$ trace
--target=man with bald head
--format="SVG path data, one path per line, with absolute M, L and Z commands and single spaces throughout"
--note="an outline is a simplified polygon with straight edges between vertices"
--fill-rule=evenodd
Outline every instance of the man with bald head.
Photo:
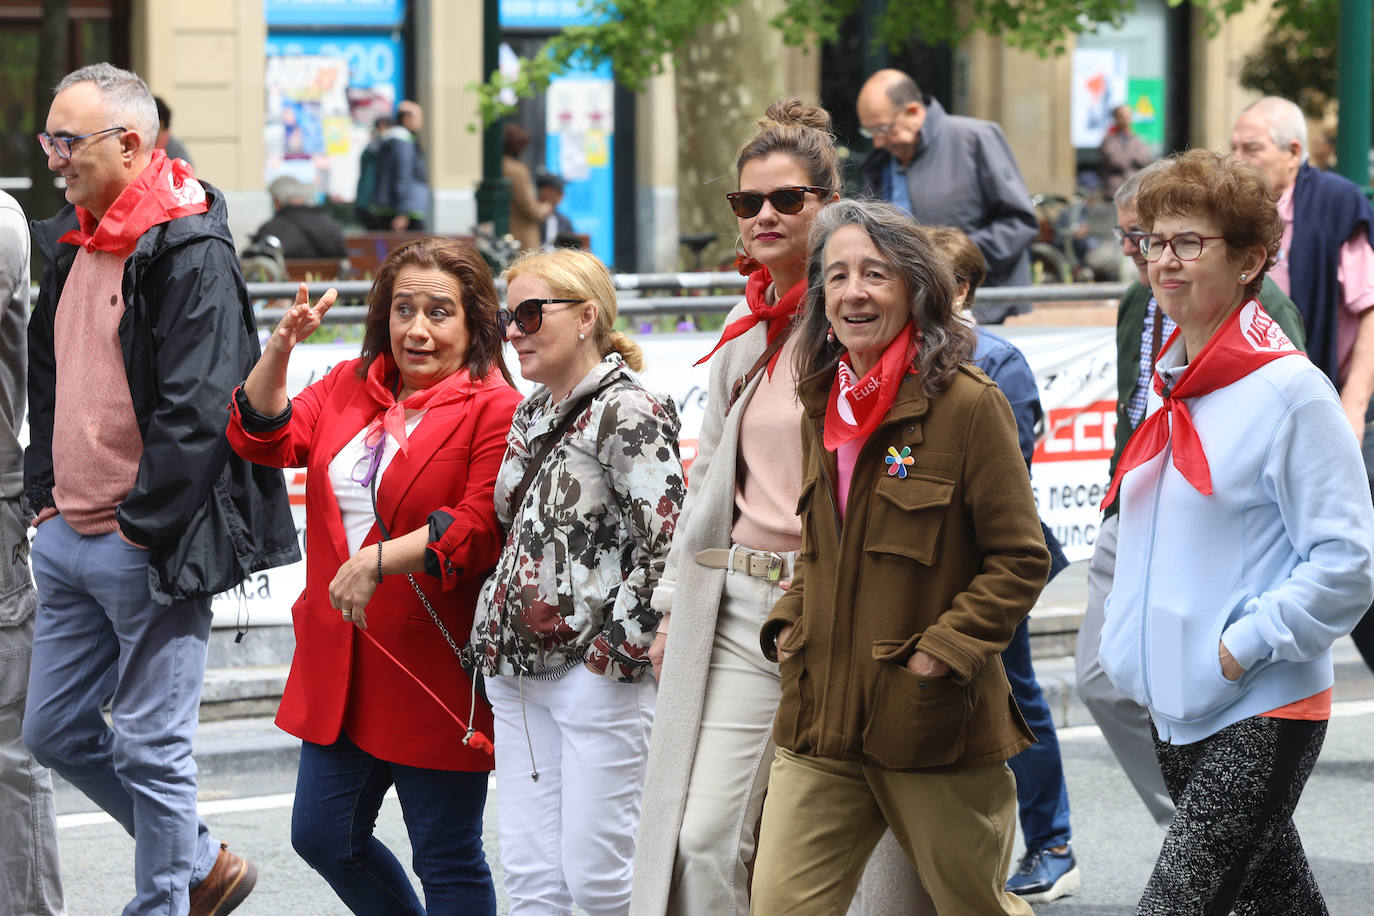
M 1374 212 L 1360 187 L 1342 176 L 1316 169 L 1307 160 L 1307 123 L 1299 107 L 1290 101 L 1270 95 L 1247 107 L 1236 120 L 1231 139 L 1232 152 L 1267 174 L 1285 226 L 1278 261 L 1268 274 L 1292 298 L 1306 323 L 1308 355 L 1337 388 L 1344 411 L 1357 437 L 1362 441 L 1367 469 L 1374 489 L 1374 431 L 1367 432 L 1374 392 Z M 1366 662 L 1374 669 L 1374 614 L 1368 614 L 1352 635 Z
M 863 85 L 856 106 L 863 136 L 871 138 L 875 149 L 860 167 L 865 193 L 907 209 L 924 225 L 950 225 L 965 231 L 987 260 L 988 272 L 984 286 L 1019 286 L 1031 283 L 1029 246 L 1039 230 L 1030 197 L 999 124 L 947 113 L 936 99 L 926 99 L 913 79 L 903 72 L 887 68 L 874 73 Z M 1010 314 L 1028 311 L 1029 305 L 1001 306 L 980 304 L 973 307 L 981 323 L 998 323 Z
M 260 355 L 256 332 L 220 192 L 196 178 L 190 166 L 154 148 L 159 123 L 153 97 L 139 76 L 104 63 L 84 67 L 59 81 L 39 140 L 50 170 L 63 177 L 68 207 L 32 228 L 45 265 L 27 336 L 30 439 L 24 455 L 24 495 L 36 527 L 31 552 L 38 599 L 22 738 L 36 758 L 86 794 L 134 838 L 134 892 L 124 913 L 224 914 L 238 905 L 257 880 L 254 866 L 213 839 L 197 812 L 196 766 L 192 758 L 214 595 L 239 584 L 252 571 L 298 559 L 299 553 L 281 474 L 264 472 L 231 454 L 225 434 L 230 396 Z

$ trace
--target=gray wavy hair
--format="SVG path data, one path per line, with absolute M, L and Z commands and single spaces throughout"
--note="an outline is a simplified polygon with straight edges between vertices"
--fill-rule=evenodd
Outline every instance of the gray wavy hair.
M 863 230 L 903 284 L 914 324 L 924 340 L 914 364 L 928 397 L 943 393 L 961 363 L 970 359 L 976 344 L 975 331 L 954 312 L 957 284 L 947 260 L 909 213 L 885 202 L 842 200 L 820 209 L 813 221 L 809 239 L 808 288 L 803 318 L 797 332 L 799 336 L 796 369 L 799 379 L 834 366 L 844 348 L 836 341 L 826 340 L 830 325 L 825 313 L 824 252 L 829 239 L 841 228 L 853 225 Z
M 104 61 L 81 68 L 67 75 L 54 87 L 54 96 L 80 83 L 89 82 L 95 84 L 106 104 L 106 111 L 116 123 L 108 126 L 122 126 L 139 134 L 145 140 L 145 149 L 152 150 L 160 125 L 154 97 L 143 79 L 133 72 L 118 68 Z

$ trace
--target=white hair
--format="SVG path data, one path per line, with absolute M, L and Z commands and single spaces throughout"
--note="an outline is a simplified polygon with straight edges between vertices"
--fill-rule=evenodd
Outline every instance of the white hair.
M 145 150 L 152 150 L 158 134 L 160 125 L 154 97 L 145 82 L 136 73 L 118 68 L 106 62 L 85 66 L 69 74 L 60 81 L 54 89 L 54 96 L 80 83 L 90 82 L 96 86 L 105 102 L 107 112 L 115 121 L 110 127 L 121 126 L 138 133 L 143 138 Z
M 1306 119 L 1298 105 L 1289 100 L 1275 96 L 1266 96 L 1246 108 L 1242 114 L 1253 111 L 1264 119 L 1271 139 L 1278 148 L 1285 149 L 1295 140 L 1299 143 L 1302 163 L 1308 160 L 1308 131 Z

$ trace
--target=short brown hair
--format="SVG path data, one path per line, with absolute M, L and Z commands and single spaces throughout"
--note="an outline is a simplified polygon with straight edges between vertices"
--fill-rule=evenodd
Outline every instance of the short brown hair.
M 737 181 L 747 162 L 777 153 L 789 156 L 805 171 L 813 185 L 833 191 L 843 190 L 842 178 L 829 113 L 822 108 L 808 105 L 799 98 L 786 97 L 772 103 L 758 122 L 759 133 L 740 149 L 736 163 Z
M 1142 180 L 1136 201 L 1136 208 L 1141 225 L 1152 232 L 1155 222 L 1162 217 L 1205 216 L 1215 222 L 1232 256 L 1237 258 L 1246 249 L 1261 246 L 1267 253 L 1265 263 L 1245 287 L 1247 296 L 1257 297 L 1265 274 L 1274 265 L 1280 247 L 1284 224 L 1270 195 L 1270 185 L 1263 172 L 1237 158 L 1199 149 L 1173 155 Z
M 964 307 L 972 307 L 977 290 L 986 277 L 987 271 L 985 258 L 981 251 L 961 229 L 947 226 L 934 226 L 926 230 L 936 248 L 944 254 L 954 272 L 956 283 L 966 283 L 968 288 L 964 303 Z
M 497 320 L 499 301 L 490 269 L 481 255 L 472 247 L 449 239 L 429 237 L 413 241 L 393 250 L 381 264 L 368 297 L 368 311 L 361 354 L 363 361 L 358 371 L 362 378 L 373 360 L 392 349 L 389 324 L 393 291 L 398 274 L 407 267 L 438 270 L 454 278 L 460 289 L 460 301 L 469 338 L 465 365 L 473 379 L 484 379 L 494 365 L 508 382 L 514 384 L 501 352 L 503 343 Z

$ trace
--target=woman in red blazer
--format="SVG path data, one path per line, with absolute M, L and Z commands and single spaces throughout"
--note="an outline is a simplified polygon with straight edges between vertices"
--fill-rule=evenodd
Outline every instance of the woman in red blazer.
M 496 315 L 499 303 L 489 269 L 472 248 L 433 237 L 396 249 L 381 266 L 372 290 L 361 357 L 338 366 L 291 400 L 286 395 L 286 368 L 292 348 L 311 334 L 337 296 L 331 288 L 311 307 L 304 283 L 230 407 L 229 442 L 238 453 L 259 464 L 307 468 L 307 587 L 292 609 L 297 648 L 277 718 L 277 725 L 303 740 L 292 827 L 292 845 L 355 913 L 495 913 L 495 895 L 480 839 L 490 753 L 468 746 L 451 710 L 489 734 L 490 710 L 473 696 L 471 682 L 438 625 L 462 641 L 471 627 L 477 592 L 499 555 L 502 541 L 492 493 L 518 395 L 503 361 Z M 426 897 L 422 907 L 401 864 L 371 832 L 384 794 L 395 784 Z

